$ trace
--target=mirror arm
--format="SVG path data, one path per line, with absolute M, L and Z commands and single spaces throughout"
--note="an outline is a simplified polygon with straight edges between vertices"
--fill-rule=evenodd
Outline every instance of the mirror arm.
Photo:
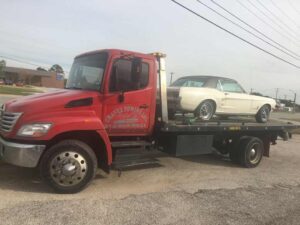
M 123 103 L 125 98 L 124 95 L 124 91 L 122 90 L 119 95 L 118 98 L 119 102 L 122 103 Z

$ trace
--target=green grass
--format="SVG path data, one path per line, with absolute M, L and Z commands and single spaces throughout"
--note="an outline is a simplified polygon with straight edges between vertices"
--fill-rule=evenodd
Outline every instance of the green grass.
M 40 93 L 43 92 L 39 90 L 34 88 L 28 87 L 19 87 L 9 86 L 5 86 L 1 85 L 0 88 L 0 94 L 4 94 L 17 95 L 30 95 L 36 93 Z

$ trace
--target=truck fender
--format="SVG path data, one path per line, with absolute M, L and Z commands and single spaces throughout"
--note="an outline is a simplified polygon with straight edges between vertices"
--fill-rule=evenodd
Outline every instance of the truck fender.
M 107 161 L 108 165 L 111 165 L 112 163 L 112 149 L 110 140 L 108 135 L 106 131 L 107 130 L 97 130 L 98 135 L 99 134 L 103 141 L 106 147 L 107 157 Z

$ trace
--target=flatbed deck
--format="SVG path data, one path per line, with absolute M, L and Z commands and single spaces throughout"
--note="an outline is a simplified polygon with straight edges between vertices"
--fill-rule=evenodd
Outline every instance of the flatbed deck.
M 180 118 L 182 119 L 176 120 L 172 120 L 165 124 L 161 127 L 161 131 L 166 132 L 206 132 L 237 131 L 287 131 L 289 132 L 295 129 L 300 129 L 300 123 L 283 122 L 276 120 L 271 120 L 266 123 L 258 123 L 254 121 L 256 120 L 245 118 L 247 119 L 237 119 L 217 120 L 213 120 L 208 122 L 198 121 L 192 121 Z

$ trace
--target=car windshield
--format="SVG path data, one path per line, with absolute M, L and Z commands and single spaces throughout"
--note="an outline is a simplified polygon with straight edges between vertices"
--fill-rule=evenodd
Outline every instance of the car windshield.
M 72 66 L 66 86 L 67 89 L 72 89 L 93 90 L 100 90 L 101 85 L 104 72 L 105 69 L 108 56 L 107 53 L 98 53 L 91 55 L 87 55 L 76 58 L 75 59 Z
M 176 87 L 203 87 L 206 83 L 208 80 L 208 78 L 202 77 L 188 77 L 186 78 L 181 78 L 177 80 L 172 84 L 169 86 Z

